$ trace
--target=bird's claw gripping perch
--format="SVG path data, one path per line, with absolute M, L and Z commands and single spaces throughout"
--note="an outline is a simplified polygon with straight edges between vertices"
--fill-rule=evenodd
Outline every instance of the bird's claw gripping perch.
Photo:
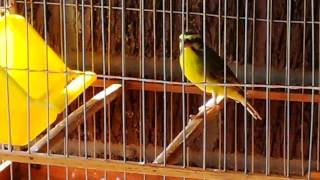
M 189 120 L 191 120 L 195 118 L 197 116 L 193 114 L 190 114 L 189 116 Z
M 203 105 L 198 108 L 199 112 L 206 110 L 210 110 L 209 109 L 217 104 L 217 99 L 218 99 L 215 92 L 212 92 L 212 98 L 207 101 L 205 105 Z M 207 109 L 204 109 L 205 108 Z

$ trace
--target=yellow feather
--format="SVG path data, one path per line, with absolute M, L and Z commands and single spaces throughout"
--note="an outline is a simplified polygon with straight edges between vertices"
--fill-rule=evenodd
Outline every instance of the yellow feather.
M 205 87 L 203 83 L 205 82 L 205 78 L 204 76 L 203 69 L 204 69 L 202 61 L 197 53 L 189 46 L 190 47 L 184 47 L 183 50 L 183 55 L 181 52 L 179 59 L 180 64 L 181 68 L 188 80 L 195 84 L 198 87 L 203 91 L 206 90 L 207 93 L 210 93 L 215 92 L 216 96 L 225 96 L 224 87 L 224 86 L 215 85 L 219 82 L 208 75 L 206 81 L 208 85 Z M 244 106 L 246 106 L 249 113 L 256 119 L 262 119 L 258 112 L 252 107 L 249 102 L 245 102 L 245 100 L 243 96 L 235 89 L 231 87 L 227 87 L 226 89 L 226 93 L 227 97 L 239 102 Z

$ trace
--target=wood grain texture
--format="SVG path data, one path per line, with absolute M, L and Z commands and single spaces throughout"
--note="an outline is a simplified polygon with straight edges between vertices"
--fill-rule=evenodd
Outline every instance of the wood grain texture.
M 150 164 L 141 164 L 132 162 L 128 162 L 124 163 L 120 161 L 101 160 L 88 158 L 89 159 L 85 159 L 80 157 L 76 157 L 70 156 L 67 158 L 61 155 L 52 155 L 48 156 L 45 154 L 41 154 L 37 153 L 29 154 L 25 152 L 11 152 L 0 150 L 0 159 L 11 160 L 15 162 L 37 164 L 44 165 L 48 165 L 79 168 L 83 168 L 99 170 L 106 170 L 120 172 L 135 173 L 166 176 L 181 177 L 200 179 L 231 179 L 258 179 L 281 179 L 285 180 L 289 178 L 277 176 L 267 176 L 256 174 L 245 174 L 241 173 L 227 172 L 204 170 L 200 168 L 184 168 L 173 166 L 168 165 L 166 166 Z M 290 176 L 290 179 L 297 179 L 295 178 Z M 302 179 L 304 178 L 296 178 L 298 179 Z

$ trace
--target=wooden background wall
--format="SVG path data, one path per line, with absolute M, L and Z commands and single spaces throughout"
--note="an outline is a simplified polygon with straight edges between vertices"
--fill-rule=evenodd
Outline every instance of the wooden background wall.
M 121 8 L 114 8 L 109 18 L 107 8 L 104 12 L 104 25 L 105 29 L 101 29 L 102 19 L 100 8 L 91 8 L 90 4 L 101 6 L 101 0 L 85 1 L 88 6 L 84 8 L 84 29 L 81 29 L 81 7 L 67 6 L 66 11 L 66 39 L 67 65 L 73 68 L 77 68 L 77 60 L 81 66 L 82 54 L 81 49 L 83 44 L 87 70 L 93 70 L 97 73 L 102 74 L 102 51 L 106 51 L 106 60 L 110 50 L 111 75 L 121 75 L 119 64 L 121 49 Z M 145 45 L 145 51 L 146 63 L 152 64 L 156 61 L 157 71 L 155 78 L 152 73 L 147 75 L 146 78 L 162 79 L 163 47 L 163 35 L 162 12 L 156 12 L 155 17 L 155 31 L 153 27 L 153 14 L 152 9 L 162 10 L 162 0 L 145 0 L 145 9 L 150 9 L 144 13 Z M 305 103 L 291 102 L 290 107 L 290 159 L 307 159 L 308 153 L 311 103 Z M 271 50 L 271 65 L 274 69 L 285 71 L 286 64 L 287 30 L 286 22 L 287 16 L 287 1 L 273 1 L 272 9 Z M 248 63 L 257 67 L 265 67 L 266 61 L 266 21 L 266 0 L 255 1 L 255 16 L 257 20 L 254 27 L 255 31 L 253 35 L 253 21 L 248 20 Z M 290 68 L 301 74 L 303 68 L 309 72 L 312 66 L 311 51 L 311 24 L 306 24 L 305 35 L 305 42 L 303 38 L 304 23 L 291 23 Z M 151 145 L 163 146 L 163 93 L 146 92 L 146 142 Z M 125 12 L 125 29 L 126 33 L 125 42 L 125 56 L 134 58 L 127 58 L 126 63 L 130 65 L 130 61 L 138 62 L 141 56 L 139 11 L 133 10 L 139 7 L 139 0 L 126 1 L 126 8 L 132 8 Z M 178 45 L 178 37 L 181 32 L 181 14 L 172 13 L 172 24 L 170 24 L 170 13 L 166 13 L 165 35 L 167 68 L 173 61 L 175 71 L 167 70 L 167 79 L 175 81 L 181 81 L 181 73 L 177 67 Z M 234 113 L 234 102 L 228 102 L 227 111 L 227 153 L 244 153 L 244 130 L 243 109 L 238 105 L 238 114 Z M 284 116 L 286 107 L 284 102 L 276 101 L 271 101 L 270 107 L 271 141 L 271 158 L 282 158 L 284 149 Z M 206 8 L 207 14 L 215 14 L 206 16 L 206 41 L 208 45 L 223 54 L 224 50 L 223 33 L 224 33 L 222 16 L 219 28 L 219 0 L 207 0 Z M 140 110 L 139 91 L 126 91 L 126 136 L 128 145 L 139 145 L 141 114 Z M 47 7 L 48 44 L 58 53 L 62 54 L 63 44 L 63 36 L 62 9 L 61 2 L 57 0 L 49 0 Z M 227 22 L 227 39 L 226 43 L 227 57 L 228 61 L 236 61 L 240 64 L 244 64 L 244 19 L 239 20 L 238 38 L 236 35 L 236 19 L 229 18 Z M 182 129 L 182 94 L 173 94 L 167 93 L 167 118 L 168 130 L 172 129 L 172 133 L 167 135 L 168 141 Z M 265 155 L 265 120 L 254 122 L 254 130 L 252 131 L 252 120 L 248 118 L 248 151 L 250 155 L 253 146 L 256 157 Z M 112 143 L 117 144 L 122 142 L 121 125 L 121 97 L 111 105 L 111 135 Z M 201 0 L 189 0 L 189 10 L 188 28 L 193 31 L 202 32 L 202 16 L 193 14 L 190 12 L 202 12 L 203 5 Z M 38 3 L 43 1 L 35 1 L 32 7 L 28 5 L 28 18 L 40 34 L 44 34 L 43 6 Z M 215 151 L 219 149 L 219 127 L 224 128 L 217 121 L 208 128 L 210 140 L 207 151 Z M 303 1 L 292 1 L 291 21 L 303 21 L 304 17 Z M 202 102 L 202 97 L 198 95 L 189 95 L 188 113 L 193 114 L 197 112 L 197 108 Z M 313 159 L 316 159 L 318 124 L 318 105 L 315 103 L 313 146 Z M 96 136 L 99 141 L 103 141 L 103 112 L 96 114 Z M 315 23 L 315 69 L 319 70 L 319 25 Z M 227 11 L 228 16 L 237 16 L 237 0 L 228 0 Z M 265 118 L 265 101 L 255 100 L 254 105 Z M 239 17 L 245 17 L 245 0 L 239 0 Z M 127 77 L 139 77 L 139 73 L 127 65 L 126 70 Z M 181 0 L 172 1 L 172 11 L 181 11 Z M 93 121 L 89 121 L 88 130 L 88 139 L 93 142 Z M 319 21 L 319 2 L 315 1 L 314 7 L 315 21 Z M 307 21 L 311 21 L 311 1 L 307 0 Z M 248 1 L 248 11 L 249 17 L 253 17 L 253 0 Z M 190 148 L 196 150 L 202 148 L 201 137 Z M 111 0 L 113 7 L 121 7 L 121 0 Z M 18 13 L 24 14 L 24 5 L 18 1 Z M 106 48 L 102 50 L 102 33 L 105 33 Z M 224 1 L 221 1 L 220 14 L 224 15 Z M 301 135 L 303 136 L 303 158 L 301 154 Z M 166 0 L 166 10 L 170 10 L 170 1 Z M 70 0 L 66 3 L 76 3 L 80 5 L 81 1 Z M 110 32 L 110 48 L 108 45 L 108 28 Z M 148 67 L 147 71 L 154 72 L 153 66 Z M 303 44 L 305 44 L 305 57 L 303 57 Z M 84 32 L 84 44 L 80 41 Z M 254 144 L 252 144 L 252 132 L 254 133 Z M 137 159 L 139 155 L 133 155 L 132 159 Z M 104 5 L 108 5 L 108 1 L 104 0 Z M 302 92 L 297 89 L 290 92 Z M 237 126 L 235 126 L 235 117 L 237 117 Z M 256 83 L 265 84 L 264 80 Z M 77 132 L 72 138 L 77 139 Z M 238 142 L 235 149 L 235 138 Z M 276 91 L 284 91 L 284 89 L 276 89 Z M 150 152 L 151 160 L 154 152 Z M 112 21 L 108 25 L 108 18 Z M 172 40 L 172 47 L 169 46 Z M 221 40 L 219 45 L 219 36 Z M 236 45 L 238 39 L 238 48 Z

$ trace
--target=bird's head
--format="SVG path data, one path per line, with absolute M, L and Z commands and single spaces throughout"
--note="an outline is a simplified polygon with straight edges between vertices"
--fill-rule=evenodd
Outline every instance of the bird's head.
M 202 48 L 202 40 L 200 35 L 196 33 L 189 32 L 185 32 L 185 33 L 180 35 L 179 37 L 180 43 L 179 42 L 180 50 L 181 52 L 183 47 L 185 47 L 183 48 L 189 47 L 193 49 L 198 50 Z

